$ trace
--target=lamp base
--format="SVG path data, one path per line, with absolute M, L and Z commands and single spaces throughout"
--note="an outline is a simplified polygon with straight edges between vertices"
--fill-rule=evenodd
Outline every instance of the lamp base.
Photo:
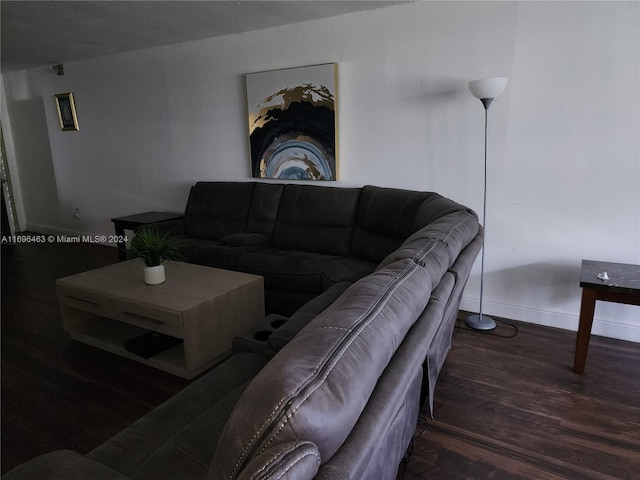
M 482 331 L 491 330 L 496 328 L 496 324 L 493 319 L 485 315 L 473 314 L 466 318 L 465 323 L 469 328 L 476 330 L 484 330 Z

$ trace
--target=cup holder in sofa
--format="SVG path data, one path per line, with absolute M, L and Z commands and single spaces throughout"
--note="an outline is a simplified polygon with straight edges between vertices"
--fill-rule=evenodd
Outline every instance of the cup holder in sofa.
M 271 331 L 263 330 L 259 330 L 253 333 L 253 338 L 257 340 L 262 342 L 266 342 L 273 332 Z
M 287 322 L 287 319 L 283 318 L 279 319 L 272 320 L 269 324 L 272 329 L 277 329 L 283 325 Z
M 257 353 L 264 356 L 271 357 L 280 349 L 275 349 L 268 345 L 268 341 L 274 332 L 280 327 L 288 322 L 288 318 L 275 314 L 270 314 L 257 322 L 252 330 L 243 335 L 234 338 L 232 348 L 233 352 L 237 353 L 241 351 Z

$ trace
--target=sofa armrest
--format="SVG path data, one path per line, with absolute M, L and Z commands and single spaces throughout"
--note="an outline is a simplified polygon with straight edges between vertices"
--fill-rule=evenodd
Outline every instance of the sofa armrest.
M 244 352 L 254 353 L 268 359 L 272 358 L 277 352 L 277 351 L 267 346 L 266 342 L 255 339 L 247 336 L 241 337 L 234 337 L 232 341 L 232 354 Z
M 241 471 L 237 478 L 239 480 L 254 480 L 289 479 L 305 480 L 314 478 L 318 472 L 321 460 L 318 448 L 313 443 L 305 441 L 298 441 L 275 445 L 257 456 Z
M 288 318 L 277 314 L 270 314 L 265 317 L 256 323 L 252 330 L 244 335 L 235 337 L 232 342 L 232 353 L 248 352 L 256 353 L 267 358 L 273 357 L 277 352 L 277 350 L 268 345 L 268 340 L 272 334 L 278 331 L 280 327 L 288 322 Z
M 271 348 L 277 351 L 284 347 L 294 336 L 312 320 L 334 302 L 351 284 L 351 282 L 341 282 L 333 285 L 318 296 L 308 302 L 290 317 L 288 321 L 278 328 L 273 333 L 267 340 L 267 345 Z
M 105 465 L 90 459 L 74 451 L 68 450 L 60 450 L 39 456 L 14 468 L 2 477 L 3 480 L 85 480 L 131 480 L 131 478 Z

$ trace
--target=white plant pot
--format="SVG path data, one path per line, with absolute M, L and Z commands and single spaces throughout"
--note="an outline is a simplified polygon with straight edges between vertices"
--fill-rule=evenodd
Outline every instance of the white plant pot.
M 164 265 L 159 265 L 151 267 L 145 266 L 144 269 L 144 275 L 145 283 L 149 285 L 156 285 L 164 283 L 166 279 L 165 274 L 165 270 Z

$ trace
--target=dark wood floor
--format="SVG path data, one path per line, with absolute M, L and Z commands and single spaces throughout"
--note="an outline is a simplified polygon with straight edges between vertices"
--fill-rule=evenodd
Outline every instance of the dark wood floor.
M 187 381 L 80 343 L 71 341 L 63 329 L 61 316 L 55 295 L 55 279 L 117 262 L 116 248 L 91 244 L 30 244 L 26 245 L 2 245 L 1 366 L 2 373 L 1 464 L 2 472 L 37 455 L 62 448 L 68 448 L 85 453 L 96 447 L 185 386 Z
M 584 376 L 572 372 L 575 337 L 574 332 L 512 321 L 519 331 L 516 337 L 508 338 L 515 330 L 501 323 L 492 333 L 502 337 L 457 328 L 452 348 L 439 379 L 434 398 L 435 420 L 430 419 L 417 429 L 413 455 L 405 470 L 404 479 L 470 479 L 541 480 L 640 479 L 640 344 L 592 336 Z
M 398 478 L 411 479 L 640 479 L 640 345 L 593 336 L 584 376 L 572 373 L 575 333 L 518 322 L 519 334 L 510 339 L 514 328 L 502 325 L 489 335 L 458 329 L 435 393 L 435 417 L 417 428 L 412 459 Z M 61 448 L 73 449 L 84 453 L 97 446 L 185 386 L 186 381 L 105 352 L 69 340 L 63 328 L 55 296 L 55 279 L 117 261 L 115 248 L 85 244 L 2 245 L 2 419 L 2 472 L 36 455 Z

